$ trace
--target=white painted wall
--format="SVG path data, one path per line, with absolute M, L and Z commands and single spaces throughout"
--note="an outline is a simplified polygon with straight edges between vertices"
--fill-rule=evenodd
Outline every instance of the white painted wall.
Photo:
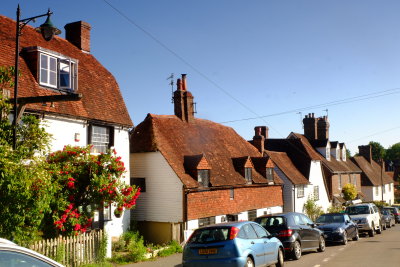
M 170 222 L 176 223 L 183 221 L 183 204 L 182 189 L 183 185 L 181 181 L 172 169 L 160 152 L 147 152 L 145 153 L 132 153 L 130 158 L 131 164 L 131 177 L 142 178 L 146 178 L 146 192 L 141 194 L 137 201 L 136 209 L 132 211 L 133 219 L 139 221 Z
M 50 145 L 52 151 L 62 150 L 65 145 L 80 146 L 87 146 L 87 134 L 88 132 L 86 120 L 81 120 L 50 115 L 46 115 L 40 124 L 46 129 L 46 131 L 52 135 L 52 139 Z M 129 185 L 130 172 L 129 161 L 129 134 L 128 129 L 123 129 L 120 127 L 115 127 L 114 136 L 114 147 L 117 152 L 117 156 L 120 156 L 125 165 L 126 171 L 123 177 L 123 181 Z M 128 229 L 130 221 L 129 215 L 129 211 L 125 211 L 121 218 L 117 218 L 113 215 L 112 221 L 106 222 L 104 227 L 110 236 L 118 236 Z M 79 134 L 79 141 L 75 141 L 76 134 Z
M 362 188 L 362 192 L 366 197 L 365 201 L 382 201 L 382 188 L 379 184 L 379 186 L 363 186 Z M 385 192 L 383 195 L 383 199 L 386 203 L 391 204 L 395 203 L 394 202 L 394 190 L 393 183 L 389 184 L 385 184 Z M 375 193 L 378 188 L 378 194 Z M 389 192 L 389 186 L 391 190 Z
M 314 185 L 315 186 L 319 186 L 319 200 L 315 203 L 320 206 L 321 206 L 324 211 L 326 211 L 330 206 L 331 205 L 329 199 L 328 194 L 325 187 L 324 179 L 322 171 L 321 162 L 319 161 L 311 161 L 309 179 L 310 185 L 306 187 L 308 187 L 309 194 L 313 194 Z

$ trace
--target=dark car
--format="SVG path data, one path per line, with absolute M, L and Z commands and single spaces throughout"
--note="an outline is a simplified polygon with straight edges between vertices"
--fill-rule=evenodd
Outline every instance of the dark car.
M 346 246 L 349 238 L 355 241 L 359 239 L 359 236 L 357 224 L 352 221 L 348 214 L 340 213 L 330 213 L 328 214 L 323 214 L 316 219 L 317 228 L 324 232 L 324 236 L 327 242 L 339 242 Z
M 390 228 L 393 226 L 395 226 L 395 219 L 394 215 L 390 212 L 390 210 L 382 208 L 381 211 L 382 216 L 382 220 L 385 224 L 385 227 Z
M 400 212 L 398 208 L 396 207 L 383 207 L 383 209 L 389 210 L 389 212 L 393 214 L 395 219 L 396 224 L 397 223 L 400 223 Z
M 272 235 L 281 240 L 285 250 L 285 256 L 298 260 L 304 251 L 316 250 L 320 252 L 325 251 L 325 239 L 322 231 L 315 227 L 315 225 L 312 220 L 302 213 L 291 212 L 272 215 L 265 215 L 257 218 L 254 220 L 261 225 Z

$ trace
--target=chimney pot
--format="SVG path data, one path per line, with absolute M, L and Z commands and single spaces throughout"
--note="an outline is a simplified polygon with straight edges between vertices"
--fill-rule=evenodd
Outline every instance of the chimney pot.
M 186 74 L 181 74 L 182 78 L 182 90 L 186 91 L 187 89 L 186 78 Z

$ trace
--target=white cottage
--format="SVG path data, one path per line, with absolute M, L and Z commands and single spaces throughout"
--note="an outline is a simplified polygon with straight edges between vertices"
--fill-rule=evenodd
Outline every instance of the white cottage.
M 65 25 L 65 33 L 66 39 L 55 37 L 49 42 L 45 41 L 33 27 L 26 25 L 20 38 L 20 47 L 19 68 L 21 75 L 19 79 L 18 106 L 19 115 L 29 113 L 37 115 L 46 129 L 53 137 L 50 150 L 60 150 L 66 145 L 80 146 L 93 145 L 93 152 L 103 152 L 109 148 L 114 147 L 126 166 L 127 172 L 124 179 L 129 184 L 129 130 L 133 125 L 117 83 L 113 75 L 102 66 L 90 52 L 90 25 L 85 22 L 79 21 Z M 16 22 L 4 16 L 0 16 L 0 66 L 14 66 Z M 129 225 L 129 211 L 120 218 L 115 218 L 112 211 L 107 210 L 105 215 L 108 220 L 104 225 L 110 236 L 119 236 Z M 14 92 L 10 92 L 12 99 Z

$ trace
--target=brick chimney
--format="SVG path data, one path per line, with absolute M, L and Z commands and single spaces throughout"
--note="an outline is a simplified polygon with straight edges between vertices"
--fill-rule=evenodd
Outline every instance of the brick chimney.
M 65 25 L 65 37 L 67 41 L 68 41 L 77 47 L 84 52 L 90 53 L 90 33 L 91 27 L 89 23 L 81 21 L 76 21 L 78 22 L 73 22 Z
M 317 120 L 314 116 L 314 113 L 309 113 L 307 116 L 306 114 L 304 120 L 303 118 L 304 133 L 305 137 L 309 139 L 310 140 L 315 140 L 317 137 Z
M 317 119 L 317 139 L 320 140 L 324 140 L 329 139 L 329 127 L 330 125 L 328 121 L 328 117 L 326 116 L 324 116 Z
M 371 165 L 372 163 L 372 149 L 371 145 L 365 145 L 363 146 L 358 146 L 359 151 L 359 155 L 364 157 Z
M 194 107 L 193 98 L 192 94 L 188 91 L 187 90 L 186 78 L 186 74 L 182 74 L 182 78 L 177 80 L 177 89 L 174 93 L 173 99 L 174 103 L 174 114 L 182 120 L 188 122 L 193 122 L 194 118 Z
M 266 140 L 268 137 L 268 127 L 264 126 L 257 126 L 253 129 L 255 130 L 255 134 L 253 137 L 253 144 L 262 154 L 264 151 L 265 138 Z

